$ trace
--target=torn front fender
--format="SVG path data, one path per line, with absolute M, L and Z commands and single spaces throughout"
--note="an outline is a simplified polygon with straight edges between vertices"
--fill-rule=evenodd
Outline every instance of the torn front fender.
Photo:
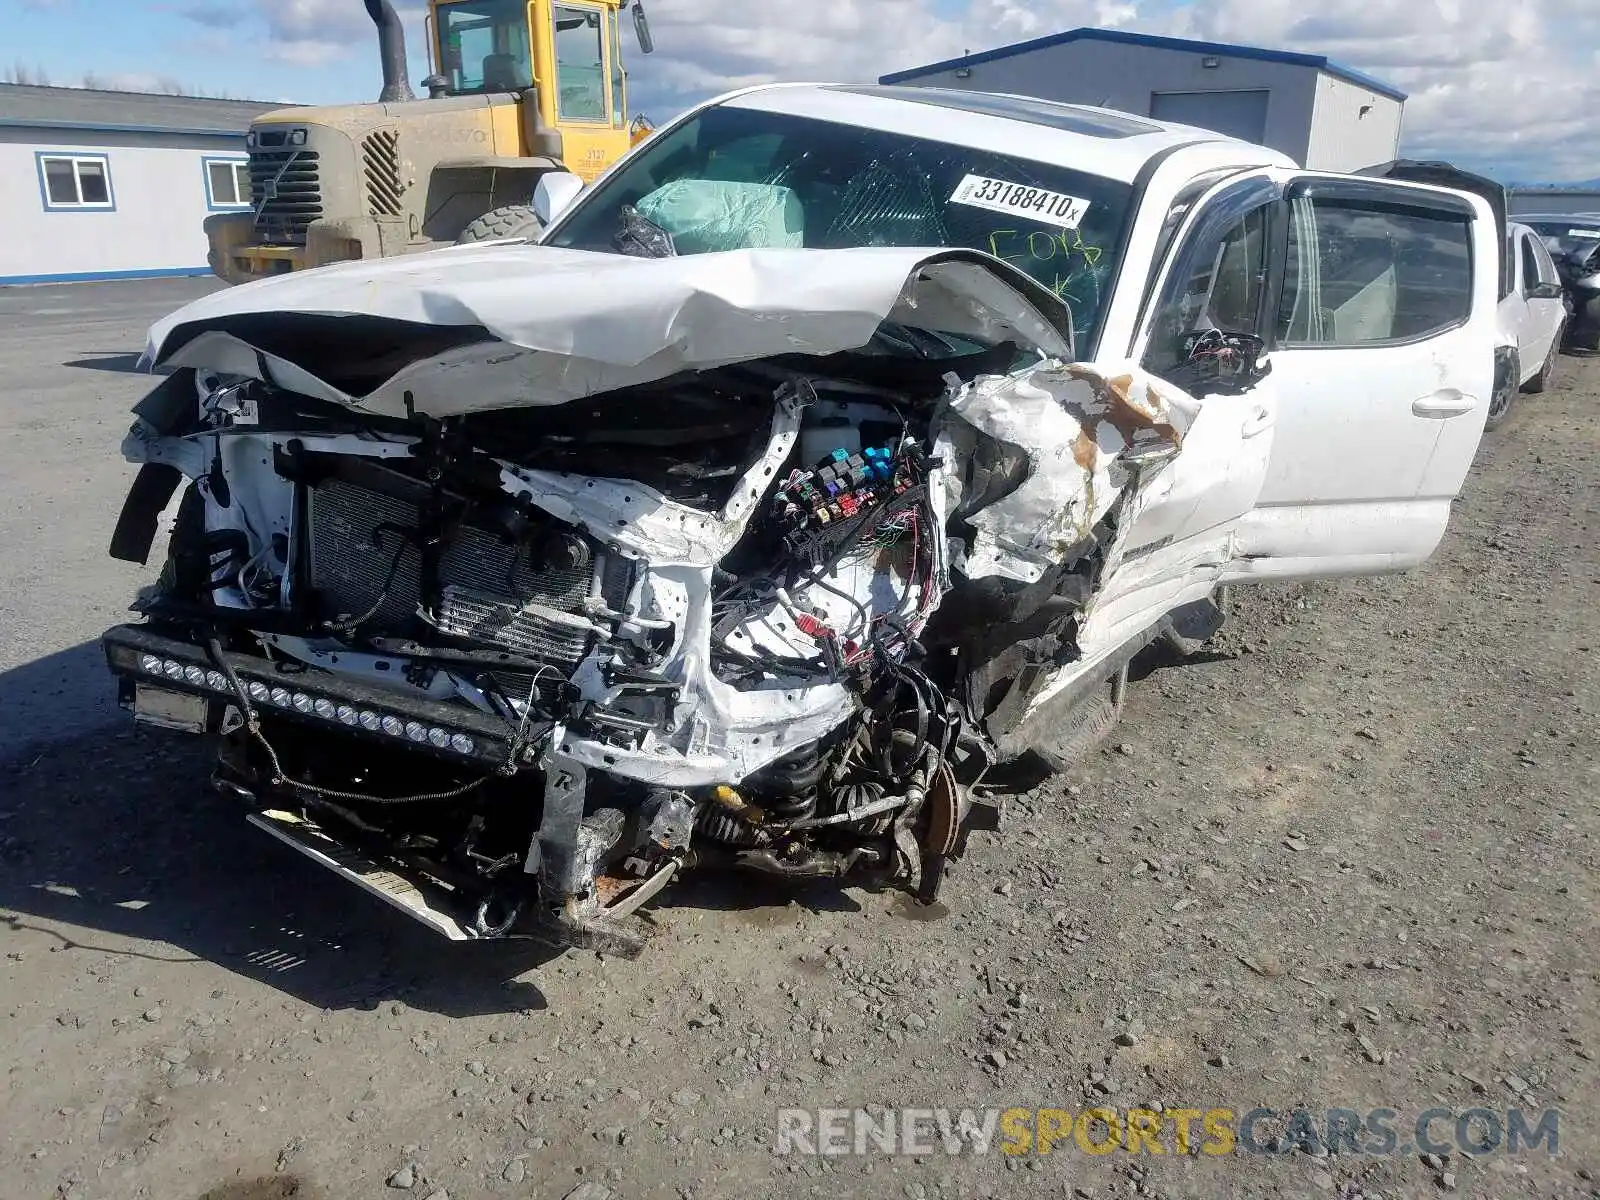
M 983 378 L 961 388 L 935 423 L 938 455 L 957 465 L 976 461 L 984 438 L 1013 447 L 1027 464 L 1014 488 L 966 518 L 975 532 L 958 566 L 969 579 L 996 576 L 1027 584 L 1073 556 L 1119 499 L 1130 477 L 1123 456 L 1163 445 L 1177 450 L 1199 407 L 1186 397 L 1157 389 L 1150 376 L 1134 364 L 1112 373 L 1080 364 L 1050 362 L 1012 375 Z

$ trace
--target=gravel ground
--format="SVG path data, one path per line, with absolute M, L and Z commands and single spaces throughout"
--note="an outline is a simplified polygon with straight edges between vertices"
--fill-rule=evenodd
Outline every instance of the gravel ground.
M 1242 1197 L 1597 1197 L 1597 814 L 1600 677 L 1600 366 L 1565 360 L 1566 380 L 1487 439 L 1442 551 L 1410 576 L 1241 591 L 1224 634 L 1190 661 L 1142 659 L 1122 727 L 1081 767 L 1014 801 L 999 831 L 975 831 L 932 919 L 891 892 L 780 889 L 750 879 L 679 886 L 657 912 L 660 938 L 636 964 L 506 945 L 450 946 L 269 841 L 201 788 L 207 767 L 191 746 L 117 721 L 88 641 L 119 609 L 139 575 L 90 552 L 103 547 L 127 473 L 114 452 L 137 378 L 58 365 L 69 351 L 134 351 L 146 315 L 131 305 L 99 332 L 0 329 L 0 366 L 35 371 L 34 392 L 0 397 L 6 544 L 23 567 L 5 584 L 0 743 L 0 1059 L 6 1072 L 0 1196 L 237 1200 L 339 1198 L 883 1196 Z M 1087 1155 L 1069 1137 L 1049 1154 L 775 1155 L 776 1110 L 858 1106 L 1079 1108 L 1166 1109 L 1165 1153 Z M 1309 1141 L 1266 1154 L 1174 1154 L 1173 1109 L 1397 1112 L 1395 1154 L 1329 1153 Z M 1410 1132 L 1417 1112 L 1559 1108 L 1559 1152 L 1422 1155 Z M 1253 1134 L 1263 1144 L 1285 1127 L 1267 1120 Z

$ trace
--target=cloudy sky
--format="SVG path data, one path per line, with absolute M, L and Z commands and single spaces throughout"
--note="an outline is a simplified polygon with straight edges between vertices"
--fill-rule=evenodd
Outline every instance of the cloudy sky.
M 660 121 L 692 101 L 731 87 L 774 79 L 867 81 L 890 71 L 1086 24 L 1322 53 L 1409 91 L 1404 151 L 1411 156 L 1444 157 L 1510 179 L 1587 180 L 1600 170 L 1600 0 L 1298 0 L 836 0 L 824 5 L 743 0 L 649 0 L 657 54 L 633 60 L 635 106 Z M 171 79 L 202 92 L 322 103 L 374 98 L 378 86 L 373 34 L 360 0 L 0 0 L 6 35 L 0 68 L 43 69 L 54 83 L 79 83 L 88 72 L 103 86 L 140 86 Z M 424 75 L 419 4 L 409 0 L 414 82 Z

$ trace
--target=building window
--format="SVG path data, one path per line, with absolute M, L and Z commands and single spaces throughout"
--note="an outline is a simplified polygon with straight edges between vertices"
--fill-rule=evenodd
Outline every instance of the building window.
M 203 162 L 205 172 L 208 207 L 213 210 L 247 207 L 251 204 L 251 184 L 248 160 L 241 158 L 205 158 Z
M 114 200 L 107 156 L 64 153 L 36 152 L 42 198 L 46 211 L 87 210 L 114 210 Z

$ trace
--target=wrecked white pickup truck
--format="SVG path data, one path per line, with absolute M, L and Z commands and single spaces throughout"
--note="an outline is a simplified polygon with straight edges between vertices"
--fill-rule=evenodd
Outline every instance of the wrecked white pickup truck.
M 1219 585 L 1405 569 L 1437 545 L 1481 434 L 1493 381 L 1498 235 L 1484 200 L 1452 189 L 1306 173 L 1264 148 L 1098 110 L 939 89 L 797 86 L 748 90 L 690 111 L 564 209 L 542 188 L 543 237 L 300 272 L 207 296 L 156 325 L 147 354 L 168 375 L 139 408 L 124 454 L 141 467 L 112 541 L 115 558 L 146 562 L 164 511 L 183 490 L 161 578 L 103 642 L 124 701 L 141 720 L 217 739 L 216 786 L 244 803 L 251 821 L 453 937 L 535 936 L 636 954 L 640 908 L 680 871 L 708 865 L 904 886 L 932 898 L 982 779 L 1009 763 L 1070 760 L 1115 720 L 1129 658 L 1157 637 L 1189 647 L 1216 630 Z

